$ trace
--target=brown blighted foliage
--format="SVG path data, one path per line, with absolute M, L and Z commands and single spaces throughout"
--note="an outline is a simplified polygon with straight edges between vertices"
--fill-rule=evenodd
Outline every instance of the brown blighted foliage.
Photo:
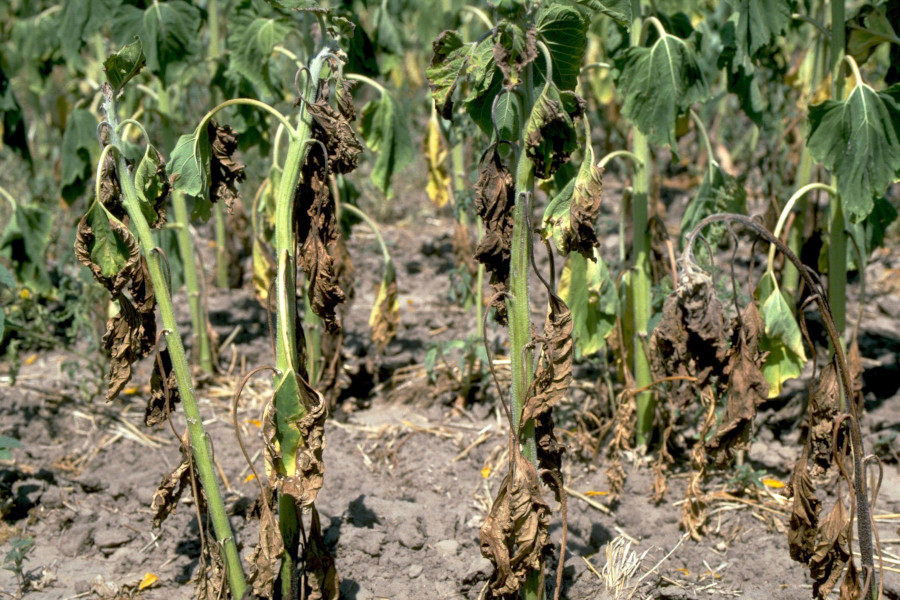
M 310 600 L 337 600 L 339 593 L 340 581 L 335 568 L 335 561 L 325 544 L 322 534 L 320 520 L 316 508 L 311 506 L 311 524 L 306 543 L 303 550 L 304 573 L 306 577 L 306 593 L 304 597 Z
M 356 170 L 363 146 L 356 136 L 350 123 L 355 120 L 356 114 L 352 99 L 352 92 L 355 82 L 342 79 L 338 85 L 338 108 L 332 107 L 328 102 L 328 85 L 324 82 L 316 102 L 305 105 L 313 120 L 312 136 L 325 144 L 328 154 L 328 164 L 331 171 L 343 174 Z
M 839 593 L 839 600 L 859 600 L 863 597 L 862 584 L 859 578 L 859 572 L 853 561 L 851 560 L 845 574 Z
M 482 165 L 475 185 L 475 207 L 484 224 L 484 235 L 475 252 L 475 258 L 484 265 L 491 274 L 490 282 L 496 291 L 504 291 L 508 289 L 508 284 L 511 255 L 511 241 L 514 224 L 515 188 L 513 175 L 504 164 L 496 146 Z M 499 298 L 497 304 L 499 318 L 505 321 L 505 307 Z
M 813 591 L 815 598 L 822 600 L 828 597 L 839 579 L 850 558 L 850 535 L 851 523 L 840 497 L 835 503 L 832 509 L 819 526 L 816 537 L 815 550 L 809 561 L 810 574 L 814 580 Z
M 559 442 L 555 435 L 554 429 L 553 412 L 552 408 L 545 411 L 535 419 L 535 435 L 538 466 L 542 475 L 542 479 L 554 493 L 557 502 L 561 501 L 563 491 L 559 484 L 563 481 L 562 468 L 562 457 L 567 448 Z
M 809 451 L 807 446 L 794 468 L 790 486 L 790 492 L 793 496 L 792 508 L 787 535 L 789 545 L 790 555 L 793 560 L 806 564 L 814 554 L 816 550 L 816 534 L 819 523 L 819 515 L 822 509 L 821 502 L 815 494 L 815 490 L 807 466 Z
M 503 481 L 489 513 L 480 531 L 480 542 L 482 555 L 494 564 L 494 572 L 489 585 L 490 592 L 494 597 L 514 594 L 519 590 L 527 574 L 539 568 L 543 557 L 549 546 L 549 507 L 542 498 L 539 478 L 535 468 L 515 445 L 511 448 L 510 471 Z
M 602 195 L 602 179 L 603 169 L 591 164 L 589 175 L 584 182 L 581 177 L 576 179 L 569 216 L 569 226 L 563 230 L 563 245 L 567 252 L 576 251 L 588 259 L 595 260 L 594 253 L 594 248 L 598 247 L 599 243 L 594 226 L 600 210 Z
M 496 29 L 492 39 L 495 42 L 492 49 L 495 62 L 503 74 L 503 83 L 505 88 L 511 90 L 517 86 L 521 80 L 521 74 L 527 65 L 533 62 L 537 56 L 537 35 L 536 28 L 530 24 L 526 29 L 524 43 L 518 52 L 511 52 L 509 48 L 514 45 L 510 39 L 505 43 L 500 37 L 509 35 L 502 25 Z
M 682 277 L 676 290 L 667 297 L 663 310 L 663 318 L 653 331 L 650 341 L 651 364 L 656 377 L 675 376 L 687 376 L 697 378 L 697 382 L 692 385 L 679 384 L 675 386 L 676 396 L 684 404 L 690 402 L 695 396 L 693 390 L 709 383 L 711 377 L 722 372 L 728 350 L 725 315 L 721 303 L 717 298 L 712 282 L 708 276 L 701 272 L 689 272 Z
M 834 362 L 830 362 L 823 369 L 812 390 L 809 406 L 810 423 L 808 437 L 809 457 L 812 461 L 811 474 L 815 476 L 824 474 L 833 463 L 834 423 L 836 418 L 840 412 L 840 386 Z
M 168 349 L 163 349 L 160 353 L 160 361 L 165 375 L 160 373 L 159 365 L 155 362 L 150 382 L 151 392 L 145 412 L 144 422 L 146 426 L 151 427 L 164 422 L 169 414 L 175 410 L 175 406 L 180 400 L 180 396 Z
M 573 325 L 571 313 L 567 305 L 550 291 L 550 310 L 545 324 L 543 338 L 543 348 L 533 384 L 534 394 L 526 400 L 522 413 L 522 423 L 538 417 L 560 402 L 565 396 L 572 379 L 572 365 L 574 354 L 572 335 Z
M 266 445 L 266 457 L 267 473 L 276 480 L 276 489 L 279 493 L 289 495 L 302 507 L 312 505 L 324 482 L 324 464 L 322 458 L 324 447 L 324 424 L 326 416 L 326 405 L 324 397 L 313 389 L 302 377 L 297 377 L 298 385 L 302 399 L 308 412 L 294 425 L 303 443 L 298 446 L 295 457 L 296 475 L 291 476 L 278 472 L 277 466 L 282 464 L 281 454 L 276 445 L 275 405 L 268 405 L 263 425 L 263 435 Z
M 857 405 L 857 412 L 861 414 L 862 408 L 863 370 L 862 359 L 857 338 L 854 336 L 847 353 L 847 364 L 850 374 L 853 392 Z
M 546 94 L 540 94 L 535 103 L 529 121 L 538 124 L 533 128 L 526 128 L 525 153 L 533 161 L 535 176 L 543 179 L 551 177 L 559 168 L 567 162 L 571 153 L 575 148 L 572 121 L 582 116 L 584 112 L 585 101 L 577 95 L 570 93 L 570 105 L 566 106 L 566 101 L 553 99 Z
M 164 475 L 163 479 L 154 495 L 150 508 L 153 514 L 152 519 L 154 526 L 160 527 L 167 517 L 176 510 L 177 505 L 185 489 L 190 488 L 191 484 L 191 472 L 193 457 L 185 452 L 185 448 L 182 444 L 182 462 L 172 471 Z
M 433 56 L 429 67 L 436 67 L 442 65 L 455 47 L 454 44 L 450 44 L 450 50 L 447 49 L 448 43 L 448 39 L 458 39 L 456 32 L 451 30 L 445 30 L 432 42 Z M 435 107 L 444 119 L 452 122 L 453 114 L 453 100 L 454 91 L 458 83 L 458 79 L 454 78 L 452 86 L 446 93 L 445 100 L 442 105 L 435 105 Z M 433 92 L 436 88 L 435 83 L 430 82 L 428 83 Z
M 260 521 L 259 526 L 259 542 L 249 558 L 248 582 L 256 596 L 263 598 L 269 598 L 273 597 L 275 585 L 284 553 L 283 539 L 274 512 L 276 504 L 275 492 L 269 487 L 265 487 L 257 501 Z
M 116 170 L 115 158 L 112 152 L 108 152 L 105 157 L 103 167 L 100 174 L 100 183 L 99 187 L 100 191 L 99 200 L 115 218 L 121 220 L 126 217 L 127 213 L 122 202 L 122 193 L 120 184 Z
M 681 526 L 698 542 L 701 538 L 701 530 L 705 526 L 708 516 L 709 497 L 702 487 L 708 461 L 704 441 L 715 423 L 715 401 L 709 390 L 703 390 L 700 395 L 701 402 L 705 412 L 704 420 L 698 427 L 697 441 L 691 450 L 691 467 L 690 478 L 685 490 L 685 501 L 681 508 Z
M 226 228 L 228 232 L 226 239 L 227 256 L 229 260 L 228 267 L 228 284 L 231 289 L 240 289 L 243 285 L 245 270 L 243 264 L 245 258 L 252 255 L 253 231 L 251 221 L 239 197 L 235 197 L 232 204 L 232 208 L 226 217 Z
M 321 353 L 324 364 L 319 374 L 319 379 L 317 385 L 321 390 L 326 402 L 326 406 L 329 413 L 336 405 L 341 393 L 341 384 L 339 380 L 343 363 L 344 332 L 341 330 L 334 333 L 323 332 L 321 338 Z
M 237 148 L 238 140 L 237 135 L 230 126 L 218 126 L 214 120 L 210 119 L 207 130 L 208 138 L 211 145 L 211 155 L 210 170 L 211 176 L 209 193 L 212 201 L 224 200 L 230 211 L 234 201 L 239 195 L 236 184 L 245 179 L 245 165 L 236 161 L 233 156 Z
M 195 581 L 195 600 L 221 600 L 227 597 L 226 574 L 220 551 L 214 545 L 206 544 L 202 550 L 198 563 L 197 574 Z
M 115 235 L 124 242 L 127 249 L 128 258 L 124 266 L 113 276 L 107 277 L 103 274 L 100 265 L 92 262 L 91 255 L 91 246 L 95 238 L 93 230 L 88 223 L 88 215 L 84 215 L 78 224 L 74 248 L 76 257 L 82 264 L 91 270 L 95 280 L 105 287 L 114 298 L 118 295 L 131 280 L 133 276 L 138 269 L 141 258 L 138 242 L 125 225 L 116 220 L 110 220 L 109 225 Z
M 764 328 L 763 321 L 755 303 L 751 302 L 743 311 L 738 326 L 735 330 L 735 340 L 728 354 L 728 362 L 723 372 L 727 380 L 727 402 L 724 416 L 713 436 L 706 443 L 707 451 L 717 463 L 722 464 L 732 461 L 736 452 L 748 449 L 752 427 L 752 423 L 758 408 L 768 398 L 768 384 L 760 369 L 767 355 L 759 351 L 758 344 Z

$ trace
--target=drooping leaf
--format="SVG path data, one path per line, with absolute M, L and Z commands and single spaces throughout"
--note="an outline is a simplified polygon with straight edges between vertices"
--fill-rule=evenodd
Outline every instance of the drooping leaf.
M 744 52 L 751 57 L 755 56 L 759 50 L 768 45 L 778 36 L 785 32 L 790 27 L 792 10 L 790 0 L 728 0 L 738 16 L 736 34 L 739 52 Z
M 533 27 L 523 28 L 516 24 L 504 21 L 498 24 L 493 36 L 493 56 L 495 63 L 500 69 L 503 74 L 504 86 L 511 90 L 520 84 L 526 67 L 537 57 L 536 32 Z
M 414 160 L 415 150 L 410 137 L 407 118 L 400 106 L 390 94 L 384 92 L 378 100 L 369 101 L 363 109 L 360 124 L 360 131 L 369 149 L 376 153 L 375 163 L 372 168 L 371 181 L 390 199 L 394 193 L 392 182 L 393 177 Z
M 835 364 L 831 361 L 823 368 L 811 389 L 811 395 L 809 401 L 809 431 L 807 441 L 807 446 L 809 450 L 810 472 L 815 476 L 824 475 L 833 464 L 835 452 L 834 445 L 834 425 L 836 417 L 841 413 L 841 388 Z
M 387 260 L 385 265 L 384 272 L 370 315 L 369 322 L 373 342 L 378 350 L 382 351 L 395 336 L 400 322 L 400 314 L 395 270 L 391 261 Z
M 624 98 L 622 112 L 654 144 L 676 148 L 676 123 L 678 116 L 696 102 L 709 98 L 709 90 L 695 51 L 683 40 L 669 33 L 656 40 L 651 47 L 634 47 L 627 50 L 619 63 L 621 71 L 617 84 Z
M 104 69 L 108 81 L 117 95 L 124 87 L 140 70 L 145 64 L 141 40 L 137 39 L 133 42 L 126 45 L 119 51 L 110 55 L 104 62 Z
M 426 70 L 426 74 L 436 108 L 443 118 L 450 120 L 453 114 L 453 93 L 462 78 L 464 78 L 470 57 L 475 44 L 471 43 L 467 44 L 463 43 L 461 36 L 455 31 L 448 30 L 443 32 L 433 43 L 433 55 L 430 66 Z
M 174 412 L 176 405 L 181 400 L 174 371 L 167 347 L 159 352 L 162 371 L 161 373 L 158 362 L 154 360 L 150 384 L 151 392 L 145 410 L 144 423 L 148 428 L 165 422 L 170 414 Z
M 165 202 L 169 189 L 169 185 L 166 175 L 166 164 L 164 159 L 152 145 L 148 145 L 143 157 L 134 173 L 135 190 L 140 201 L 140 208 L 149 225 L 155 228 L 160 228 L 165 224 L 166 216 Z
M 199 32 L 202 21 L 200 9 L 182 0 L 169 0 L 165 2 L 154 2 L 144 10 L 131 5 L 122 5 L 115 13 L 113 20 L 113 30 L 120 43 L 137 37 L 141 40 L 147 68 L 165 82 L 171 82 L 176 72 L 186 65 L 194 64 L 199 58 L 202 48 Z
M 191 484 L 191 471 L 193 458 L 182 451 L 182 461 L 169 473 L 165 474 L 157 490 L 154 494 L 150 509 L 153 513 L 152 520 L 155 527 L 160 527 L 167 517 L 175 511 L 178 503 L 185 489 L 189 489 Z
M 897 33 L 888 13 L 890 3 L 877 5 L 864 4 L 857 14 L 846 23 L 846 52 L 854 58 L 859 65 L 865 63 L 881 43 L 897 43 L 898 38 Z
M 53 222 L 53 213 L 39 206 L 18 204 L 13 212 L 0 237 L 0 255 L 9 258 L 18 280 L 29 288 L 40 293 L 48 292 L 52 286 L 46 266 L 47 262 L 46 252 L 50 239 Z
M 449 155 L 436 115 L 428 121 L 429 123 L 424 140 L 424 154 L 428 169 L 428 178 L 425 192 L 437 208 L 442 208 L 450 202 L 450 175 L 447 163 Z
M 793 497 L 792 508 L 787 535 L 788 539 L 790 555 L 793 560 L 806 564 L 815 551 L 815 538 L 819 522 L 819 515 L 822 509 L 821 501 L 815 494 L 815 489 L 807 469 L 808 451 L 805 447 L 802 455 L 795 465 L 791 480 L 790 492 Z
M 306 588 L 303 596 L 309 600 L 338 600 L 340 593 L 340 581 L 335 566 L 335 559 L 324 542 L 319 515 L 316 507 L 311 506 L 311 521 L 309 535 L 303 550 L 303 560 L 306 583 Z
M 484 234 L 476 249 L 475 258 L 484 265 L 491 274 L 491 283 L 498 290 L 507 290 L 510 267 L 512 230 L 514 225 L 513 210 L 515 203 L 515 188 L 513 175 L 504 163 L 496 147 L 481 165 L 478 178 L 474 186 L 476 211 L 484 225 Z M 504 304 L 501 300 L 496 306 L 502 321 L 505 314 Z
M 374 42 L 376 47 L 394 55 L 399 56 L 403 54 L 402 36 L 395 23 L 391 11 L 383 4 L 376 8 L 373 18 Z
M 588 260 L 580 254 L 574 253 L 569 256 L 560 276 L 558 294 L 571 309 L 573 321 L 573 335 L 577 348 L 583 356 L 589 356 L 597 353 L 605 347 L 607 336 L 614 330 L 617 314 L 618 299 L 614 282 L 604 261 L 598 256 L 596 262 Z
M 235 201 L 239 196 L 237 184 L 245 179 L 245 165 L 234 159 L 238 144 L 238 136 L 229 125 L 220 126 L 212 119 L 208 122 L 207 133 L 208 140 L 211 150 L 209 169 L 210 175 L 210 185 L 208 196 L 212 202 L 224 201 L 230 212 Z
M 278 91 L 278 86 L 271 73 L 270 60 L 274 47 L 283 41 L 291 29 L 291 23 L 286 19 L 270 17 L 259 17 L 239 11 L 230 23 L 227 44 L 230 51 L 228 71 L 230 75 L 238 75 L 248 80 L 261 94 L 276 95 Z
M 588 43 L 587 32 L 591 20 L 584 11 L 563 2 L 543 2 L 538 7 L 534 20 L 538 35 L 547 46 L 550 52 L 552 62 L 554 83 L 562 90 L 574 90 L 578 82 L 578 77 Z
M 205 212 L 209 213 L 209 190 L 211 186 L 211 176 L 210 165 L 212 149 L 206 128 L 181 136 L 171 154 L 170 160 L 166 166 L 166 172 L 175 190 L 181 191 L 186 195 L 196 198 L 207 207 Z
M 800 328 L 784 296 L 773 280 L 773 276 L 767 272 L 760 282 L 757 291 L 761 314 L 765 323 L 764 332 L 760 342 L 760 350 L 768 354 L 762 370 L 769 385 L 769 398 L 777 397 L 781 392 L 784 382 L 799 376 L 806 362 L 806 357 Z
M 524 404 L 521 418 L 522 422 L 541 417 L 565 398 L 572 378 L 572 366 L 574 358 L 574 348 L 572 336 L 573 326 L 572 314 L 568 306 L 548 288 L 550 309 L 545 322 L 543 334 L 540 339 L 542 347 L 539 363 L 534 376 L 533 395 L 527 398 Z
M 571 2 L 589 9 L 593 11 L 597 11 L 612 18 L 619 24 L 627 27 L 631 25 L 632 18 L 632 4 L 630 0 L 571 0 Z
M 83 109 L 75 109 L 70 113 L 62 139 L 61 162 L 60 192 L 64 199 L 70 204 L 84 192 L 86 182 L 91 178 L 94 165 L 90 155 L 99 147 L 97 136 L 97 119 L 90 111 Z
M 66 0 L 63 5 L 62 14 L 60 21 L 62 27 L 58 33 L 63 52 L 68 60 L 78 61 L 82 47 L 86 41 L 108 22 L 110 16 L 121 3 L 121 0 Z
M 868 258 L 874 250 L 884 245 L 884 237 L 888 227 L 897 219 L 898 213 L 891 203 L 885 197 L 875 197 L 873 209 L 861 223 L 847 223 L 847 229 L 862 253 L 863 264 L 859 265 L 859 257 L 853 244 L 848 244 L 847 253 L 847 260 L 848 268 L 859 270 L 863 269 Z
M 577 134 L 575 129 L 574 120 L 583 114 L 584 101 L 572 92 L 561 91 L 551 82 L 543 88 L 542 92 L 535 102 L 534 106 L 525 126 L 524 134 L 526 155 L 534 162 L 535 177 L 549 178 L 567 161 L 570 155 L 577 147 Z
M 139 266 L 140 254 L 138 243 L 127 227 L 115 220 L 111 220 L 109 214 L 99 203 L 95 203 L 79 222 L 75 245 L 75 254 L 79 261 L 91 270 L 96 280 L 103 285 L 115 297 L 131 280 Z
M 349 173 L 357 168 L 359 156 L 364 148 L 355 134 L 351 123 L 357 118 L 353 100 L 352 91 L 355 82 L 348 80 L 342 80 L 338 83 L 336 93 L 337 109 L 328 104 L 326 92 L 318 101 L 307 105 L 307 109 L 313 118 L 314 136 L 325 144 L 328 155 L 329 171 L 340 174 Z
M 809 108 L 809 132 L 807 146 L 812 156 L 838 177 L 838 190 L 842 198 L 844 209 L 854 223 L 864 219 L 872 210 L 875 196 L 881 196 L 889 184 L 900 177 L 900 83 L 880 92 L 863 83 L 853 89 L 845 101 L 828 100 Z
M 733 213 L 744 214 L 746 210 L 747 193 L 744 187 L 740 185 L 736 179 L 722 170 L 719 166 L 715 165 L 712 170 L 712 175 L 708 169 L 694 199 L 689 204 L 684 214 L 681 225 L 681 244 L 682 248 L 687 234 L 692 231 L 700 221 L 711 215 L 719 213 Z M 704 237 L 713 246 L 722 242 L 728 233 L 725 224 L 715 223 L 705 229 Z

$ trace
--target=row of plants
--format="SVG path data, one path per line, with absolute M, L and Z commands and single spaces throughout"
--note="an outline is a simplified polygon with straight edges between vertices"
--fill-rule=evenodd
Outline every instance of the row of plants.
M 89 198 L 74 235 L 75 254 L 118 306 L 101 341 L 108 359 L 108 401 L 125 387 L 135 360 L 156 354 L 147 425 L 165 422 L 180 401 L 187 423 L 183 462 L 163 483 L 153 506 L 162 520 L 197 473 L 221 553 L 205 548 L 203 593 L 218 594 L 224 576 L 234 598 L 249 590 L 261 597 L 337 597 L 339 579 L 321 535 L 314 500 L 323 483 L 324 420 L 339 391 L 341 307 L 352 295 L 352 269 L 341 222 L 344 212 L 375 224 L 351 204 L 363 143 L 372 151 L 369 185 L 391 198 L 394 175 L 417 158 L 407 122 L 421 121 L 430 195 L 436 204 L 454 206 L 455 298 L 472 309 L 474 335 L 460 346 L 470 375 L 485 381 L 494 368 L 484 320 L 489 312 L 508 331 L 511 396 L 496 390 L 510 423 L 509 469 L 481 531 L 482 552 L 496 567 L 488 587 L 493 596 L 543 596 L 551 512 L 544 485 L 565 514 L 564 449 L 554 431 L 554 408 L 563 408 L 577 362 L 600 364 L 609 399 L 587 434 L 610 454 L 609 479 L 614 498 L 624 487 L 623 451 L 635 448 L 654 455 L 655 498 L 664 496 L 675 429 L 695 428 L 682 526 L 699 537 L 710 501 L 703 487 L 710 470 L 740 461 L 749 444 L 755 410 L 813 361 L 808 437 L 792 479 L 791 557 L 809 565 L 819 598 L 841 581 L 842 593 L 870 598 L 877 588 L 865 454 L 860 434 L 860 371 L 855 334 L 845 339 L 848 268 L 861 271 L 897 214 L 883 195 L 900 174 L 900 109 L 895 71 L 897 2 L 867 3 L 847 16 L 843 2 L 659 2 L 582 0 L 504 1 L 484 9 L 452 3 L 320 6 L 296 0 L 241 3 L 223 25 L 215 2 L 201 9 L 175 0 L 148 6 L 115 5 L 112 24 L 92 18 L 100 8 L 79 0 L 52 6 L 11 26 L 12 42 L 64 23 L 61 41 L 34 40 L 0 65 L 40 93 L 59 85 L 56 65 L 79 84 L 61 95 L 63 130 L 59 161 L 58 194 L 71 203 Z M 181 277 L 191 304 L 194 360 L 206 371 L 215 369 L 215 342 L 208 335 L 191 224 L 211 218 L 217 252 L 217 285 L 228 285 L 227 241 L 244 239 L 255 288 L 272 313 L 274 393 L 262 428 L 267 475 L 261 489 L 260 541 L 245 572 L 224 509 L 171 296 Z M 55 298 L 46 266 L 51 213 L 6 191 L 13 215 L 0 245 L 16 276 L 3 285 Z M 726 276 L 715 280 L 703 271 L 732 240 L 730 223 L 742 224 L 771 244 L 764 273 L 750 290 Z M 701 164 L 700 184 L 690 188 L 679 239 L 670 239 L 658 207 L 661 178 L 685 164 Z M 382 349 L 398 331 L 396 272 L 379 234 L 386 266 L 370 319 L 374 345 Z M 25 166 L 34 159 L 21 105 L 3 75 L 4 142 Z M 395 86 L 414 88 L 425 62 L 432 106 L 408 117 L 381 74 Z M 816 302 L 829 336 L 830 358 L 819 371 L 813 339 L 804 344 L 806 306 Z M 815 491 L 827 472 L 840 472 L 853 498 L 849 514 L 840 496 L 825 519 Z M 827 290 L 802 264 L 806 230 L 821 227 Z M 606 209 L 619 221 L 619 256 L 606 256 L 598 223 Z M 603 207 L 604 169 L 631 183 L 616 207 Z M 746 212 L 750 196 L 763 199 L 773 217 L 769 229 L 729 213 Z M 537 282 L 547 290 L 547 319 L 539 335 L 530 321 Z M 238 149 L 259 183 L 251 206 L 240 206 L 240 183 L 248 174 Z M 434 19 L 414 18 L 433 8 L 459 29 L 438 33 Z M 858 571 L 848 550 L 855 516 L 862 558 Z M 204 63 L 197 35 L 203 29 L 211 42 Z M 562 590 L 564 534 L 555 590 Z M 594 149 L 598 135 L 610 151 L 599 158 Z M 814 191 L 828 194 L 825 202 L 806 201 Z M 827 218 L 814 223 L 819 205 L 827 206 Z M 87 87 L 89 100 L 66 100 Z M 555 256 L 564 260 L 557 282 Z M 357 114 L 358 98 L 371 98 Z

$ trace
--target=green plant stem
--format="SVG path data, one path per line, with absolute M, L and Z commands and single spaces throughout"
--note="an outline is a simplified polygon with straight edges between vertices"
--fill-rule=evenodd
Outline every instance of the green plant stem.
M 649 360 L 644 349 L 651 313 L 649 205 L 649 192 L 651 185 L 651 155 L 647 138 L 635 127 L 633 131 L 633 151 L 640 163 L 636 166 L 632 202 L 633 252 L 632 299 L 633 336 L 632 345 L 634 378 L 636 388 L 649 388 L 652 382 Z M 655 410 L 655 397 L 651 391 L 639 393 L 636 398 L 637 413 L 636 440 L 638 446 L 647 446 L 653 433 Z M 632 47 L 640 46 L 642 26 L 640 0 L 632 0 L 633 17 L 630 42 Z
M 207 322 L 196 265 L 194 244 L 190 234 L 188 213 L 184 194 L 175 190 L 172 195 L 172 199 L 175 216 L 175 229 L 176 237 L 183 264 L 185 286 L 188 298 L 193 332 L 195 342 L 194 349 L 195 353 L 194 358 L 198 361 L 203 372 L 211 373 L 215 370 L 212 357 L 211 344 L 206 326 Z
M 116 152 L 115 158 L 126 209 L 146 260 L 160 312 L 163 327 L 166 332 L 167 344 L 187 424 L 191 448 L 201 484 L 206 495 L 207 509 L 211 519 L 216 539 L 222 553 L 228 582 L 233 598 L 241 598 L 246 588 L 246 583 L 237 548 L 218 484 L 209 440 L 205 431 L 197 403 L 181 337 L 177 325 L 170 292 L 163 270 L 159 253 L 154 251 L 155 245 L 150 228 L 143 215 L 132 177 L 122 153 Z M 116 126 L 116 102 L 107 99 L 106 108 L 111 146 L 121 148 Z
M 300 181 L 301 169 L 308 151 L 311 132 L 311 116 L 301 103 L 297 130 L 282 120 L 290 139 L 284 169 L 279 185 L 276 201 L 275 246 L 277 260 L 276 299 L 277 310 L 276 331 L 276 367 L 278 372 L 274 382 L 274 403 L 276 426 L 276 437 L 282 456 L 281 461 L 285 476 L 295 476 L 297 469 L 295 457 L 300 444 L 305 444 L 294 424 L 306 414 L 307 408 L 301 400 L 296 332 L 297 307 L 296 302 L 296 242 L 294 234 L 294 193 Z M 283 598 L 295 598 L 296 541 L 299 537 L 299 516 L 294 502 L 282 495 L 279 501 L 279 524 L 287 551 L 282 562 L 281 592 Z M 311 97 L 317 88 L 324 61 L 323 55 L 331 51 L 327 46 L 311 61 L 304 96 Z
M 810 183 L 802 187 L 794 193 L 785 205 L 780 215 L 773 233 L 776 238 L 780 238 L 784 227 L 788 217 L 795 205 L 803 200 L 809 192 L 816 190 L 820 190 L 828 192 L 833 197 L 837 194 L 836 189 L 828 185 L 820 183 Z M 773 243 L 769 248 L 767 264 L 767 270 L 774 278 L 774 261 L 776 248 Z
M 829 205 L 828 289 L 829 301 L 838 335 L 843 338 L 846 324 L 847 244 L 845 229 L 845 220 L 841 197 L 838 195 L 833 197 Z M 844 0 L 833 0 L 831 4 L 831 49 L 832 99 L 842 101 L 844 88 L 844 79 L 841 72 L 845 42 L 845 19 Z M 838 188 L 837 178 L 833 176 L 831 183 L 833 187 Z

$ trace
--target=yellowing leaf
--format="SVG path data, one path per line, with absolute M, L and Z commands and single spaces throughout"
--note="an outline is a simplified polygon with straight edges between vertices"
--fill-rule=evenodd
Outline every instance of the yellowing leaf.
M 583 494 L 590 497 L 599 496 L 605 496 L 609 495 L 610 491 L 595 491 L 591 490 L 586 492 Z
M 785 484 L 779 480 L 768 478 L 763 478 L 761 481 L 765 486 L 777 489 L 784 488 Z
M 490 476 L 491 472 L 491 470 L 490 466 L 486 466 L 481 470 L 481 474 L 484 479 L 486 479 Z
M 139 386 L 131 386 L 124 389 L 123 393 L 127 395 L 133 395 L 137 394 L 139 390 Z
M 28 356 L 24 362 L 25 366 L 29 366 L 31 365 L 37 360 L 38 356 L 37 354 L 33 354 L 29 356 Z
M 147 572 L 143 577 L 138 587 L 139 590 L 143 590 L 150 587 L 160 579 L 157 575 Z
M 437 118 L 437 113 L 433 112 L 432 117 L 429 122 L 424 141 L 424 151 L 426 162 L 428 166 L 428 178 L 426 188 L 427 195 L 438 208 L 445 206 L 450 200 L 450 177 L 447 165 L 447 151 Z
M 255 474 L 251 473 L 244 478 L 244 483 L 247 483 L 256 479 L 256 478 Z

